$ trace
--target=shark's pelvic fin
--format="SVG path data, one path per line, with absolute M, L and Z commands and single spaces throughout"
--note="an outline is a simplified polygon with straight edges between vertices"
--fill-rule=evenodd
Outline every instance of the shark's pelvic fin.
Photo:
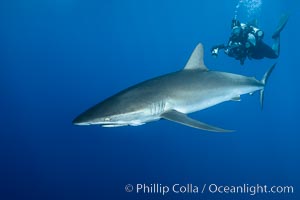
M 212 126 L 201 122 L 188 117 L 188 116 L 183 113 L 179 112 L 175 110 L 171 110 L 162 114 L 161 117 L 168 120 L 182 124 L 188 126 L 199 129 L 216 132 L 232 132 L 232 130 L 227 130 Z
M 237 96 L 231 99 L 233 101 L 241 101 L 241 100 L 240 96 Z
M 194 50 L 187 63 L 184 68 L 184 70 L 188 70 L 199 69 L 204 71 L 208 71 L 208 68 L 205 66 L 203 58 L 203 54 L 204 50 L 203 49 L 203 45 L 200 43 L 199 43 Z

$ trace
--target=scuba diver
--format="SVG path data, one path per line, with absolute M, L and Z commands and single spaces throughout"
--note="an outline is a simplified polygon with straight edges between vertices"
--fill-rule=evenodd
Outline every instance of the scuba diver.
M 272 37 L 274 40 L 272 47 L 269 46 L 263 42 L 264 32 L 258 28 L 253 24 L 249 23 L 247 24 L 241 23 L 237 20 L 235 16 L 231 24 L 232 31 L 227 45 L 222 44 L 212 47 L 211 52 L 214 57 L 217 57 L 218 53 L 220 49 L 224 49 L 224 52 L 229 56 L 239 60 L 241 65 L 243 65 L 247 57 L 250 59 L 261 59 L 265 57 L 268 58 L 274 59 L 278 58 L 280 51 L 280 33 L 285 26 L 288 20 L 288 15 L 283 15 L 278 26 L 276 30 L 273 34 Z

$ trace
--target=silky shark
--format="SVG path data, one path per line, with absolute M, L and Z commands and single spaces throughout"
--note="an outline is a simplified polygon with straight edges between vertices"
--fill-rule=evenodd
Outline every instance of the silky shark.
M 198 129 L 217 132 L 229 132 L 232 130 L 227 130 L 206 124 L 191 118 L 186 115 L 190 113 L 208 108 L 226 101 L 240 101 L 240 95 L 247 94 L 251 94 L 256 91 L 260 91 L 260 97 L 261 107 L 263 104 L 264 90 L 267 80 L 275 66 L 275 64 L 267 71 L 261 81 L 258 80 L 253 77 L 248 77 L 236 74 L 209 70 L 205 65 L 203 59 L 203 47 L 201 43 L 196 47 L 185 66 L 182 70 L 154 78 L 143 82 L 128 88 L 110 97 L 87 110 L 73 120 L 73 124 L 78 125 L 100 125 L 103 127 L 136 126 L 161 119 L 165 119 Z

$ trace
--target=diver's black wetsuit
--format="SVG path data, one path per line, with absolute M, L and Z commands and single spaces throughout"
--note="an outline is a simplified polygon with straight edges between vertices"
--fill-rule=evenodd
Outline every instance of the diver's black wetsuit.
M 240 31 L 237 35 L 232 34 L 227 45 L 222 44 L 214 46 L 211 51 L 213 55 L 217 56 L 218 50 L 223 49 L 226 54 L 231 57 L 235 58 L 236 60 L 240 60 L 240 63 L 243 65 L 246 58 L 253 59 L 258 59 L 267 58 L 274 59 L 278 58 L 280 51 L 280 32 L 282 31 L 288 20 L 288 15 L 283 15 L 277 28 L 275 32 L 272 37 L 274 40 L 272 47 L 263 42 L 262 37 L 263 39 L 263 31 L 261 36 L 258 36 L 257 31 L 261 31 L 253 26 L 244 24 L 241 27 L 241 23 L 235 19 L 233 19 L 232 27 L 239 27 Z M 249 40 L 248 34 L 252 34 L 252 41 Z
M 258 42 L 255 47 L 254 46 L 251 52 L 251 55 L 249 55 L 250 58 L 257 59 L 262 59 L 266 57 L 267 58 L 274 59 L 278 58 L 280 51 L 280 47 L 279 40 L 278 38 L 278 43 L 273 45 L 278 47 L 275 49 L 271 48 L 270 46 L 266 44 L 262 41 Z

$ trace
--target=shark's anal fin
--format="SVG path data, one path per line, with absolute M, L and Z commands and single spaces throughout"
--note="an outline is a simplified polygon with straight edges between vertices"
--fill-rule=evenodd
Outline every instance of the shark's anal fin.
M 212 126 L 201 122 L 188 117 L 188 116 L 182 113 L 175 110 L 169 110 L 171 111 L 164 112 L 161 116 L 162 118 L 175 122 L 188 126 L 195 128 L 204 130 L 208 131 L 217 132 L 232 132 L 232 130 L 227 130 Z

